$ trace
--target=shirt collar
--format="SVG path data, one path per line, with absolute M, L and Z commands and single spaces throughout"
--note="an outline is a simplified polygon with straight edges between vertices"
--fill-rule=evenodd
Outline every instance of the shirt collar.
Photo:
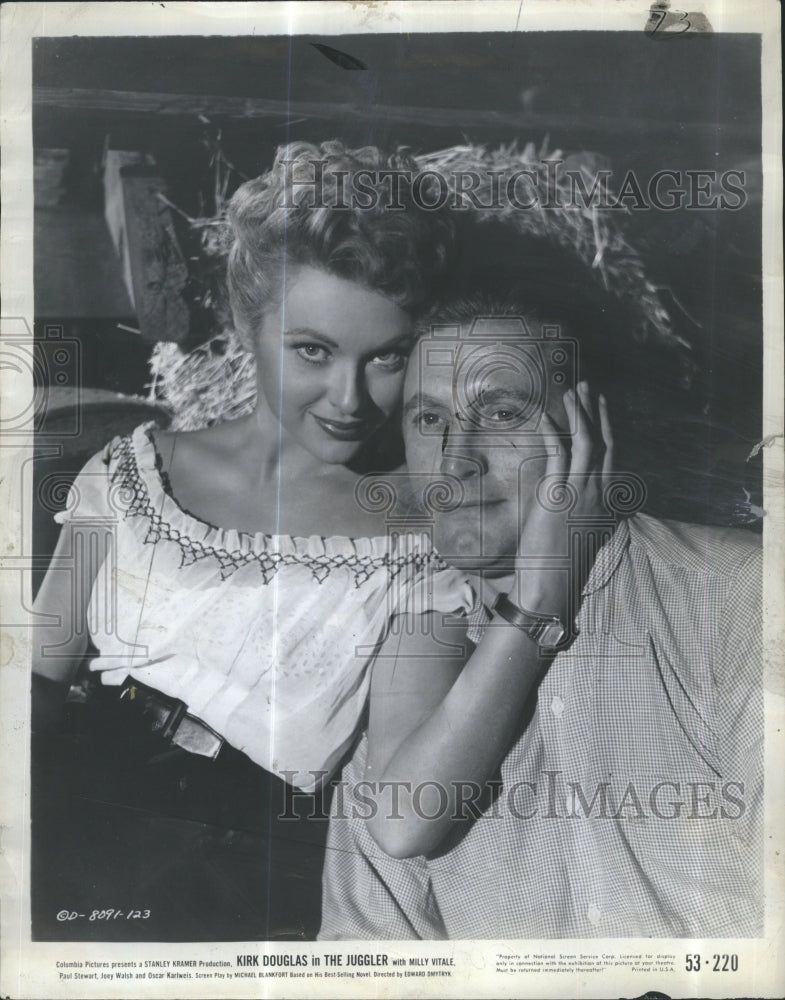
M 630 542 L 630 531 L 628 521 L 625 517 L 617 526 L 613 534 L 599 552 L 582 592 L 584 596 L 598 591 L 607 585 L 615 572 Z

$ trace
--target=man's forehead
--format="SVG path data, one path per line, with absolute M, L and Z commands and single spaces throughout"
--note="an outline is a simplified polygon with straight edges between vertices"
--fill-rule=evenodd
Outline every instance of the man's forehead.
M 462 337 L 449 343 L 439 338 L 426 338 L 417 344 L 407 377 L 407 396 L 419 390 L 428 394 L 445 396 L 445 401 L 454 398 L 456 390 L 460 396 L 484 394 L 494 389 L 529 398 L 538 380 L 533 367 L 537 365 L 537 356 L 532 350 L 532 343 L 522 339 L 491 340 L 478 337 Z

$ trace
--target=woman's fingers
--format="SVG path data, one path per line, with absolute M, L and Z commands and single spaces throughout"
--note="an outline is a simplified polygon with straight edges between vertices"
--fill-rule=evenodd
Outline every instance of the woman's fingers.
M 568 480 L 577 492 L 577 508 L 586 512 L 599 512 L 602 508 L 602 499 L 606 478 L 612 470 L 613 456 L 613 439 L 605 396 L 594 397 L 586 381 L 578 383 L 575 392 L 565 393 L 565 405 L 570 419 L 571 451 Z
M 580 381 L 576 387 L 578 400 L 582 408 L 584 415 L 591 423 L 595 422 L 595 415 L 592 395 L 587 381 Z
M 541 423 L 542 432 L 549 446 L 549 450 L 546 468 L 546 476 L 567 475 L 569 465 L 569 451 L 565 446 L 560 436 L 557 428 L 547 413 L 543 413 Z
M 549 452 L 546 474 L 563 476 L 577 492 L 579 506 L 592 509 L 600 503 L 605 477 L 611 473 L 613 460 L 613 438 L 606 398 L 602 395 L 595 397 L 586 381 L 580 381 L 576 387 L 565 392 L 563 399 L 570 434 L 569 448 L 548 414 L 543 414 L 542 430 L 549 444 L 553 442 L 554 447 Z
M 595 439 L 594 422 L 592 414 L 592 404 L 588 384 L 584 382 L 580 382 L 571 396 L 571 428 L 572 435 L 570 473 L 570 477 L 583 477 L 590 470 L 595 449 Z

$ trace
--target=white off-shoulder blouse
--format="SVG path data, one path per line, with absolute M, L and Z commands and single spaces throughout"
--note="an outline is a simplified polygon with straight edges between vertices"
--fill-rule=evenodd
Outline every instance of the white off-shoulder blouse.
M 89 461 L 74 482 L 58 521 L 80 526 L 81 543 L 101 546 L 103 561 L 93 586 L 87 616 L 91 638 L 100 654 L 89 663 L 105 685 L 120 685 L 128 675 L 186 703 L 190 712 L 263 767 L 300 788 L 311 790 L 319 783 L 311 771 L 334 771 L 363 721 L 374 652 L 399 611 L 468 613 L 474 605 L 473 591 L 465 575 L 443 565 L 425 533 L 365 538 L 248 534 L 212 526 L 182 510 L 167 488 L 154 442 L 154 425 L 149 423 L 114 441 Z

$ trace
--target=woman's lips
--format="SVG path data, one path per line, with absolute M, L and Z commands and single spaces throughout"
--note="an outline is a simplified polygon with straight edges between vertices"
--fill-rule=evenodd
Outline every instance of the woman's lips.
M 368 429 L 368 425 L 366 421 L 332 421 L 318 416 L 312 413 L 311 414 L 322 429 L 332 437 L 338 440 L 345 441 L 356 441 L 363 440 L 367 435 Z

